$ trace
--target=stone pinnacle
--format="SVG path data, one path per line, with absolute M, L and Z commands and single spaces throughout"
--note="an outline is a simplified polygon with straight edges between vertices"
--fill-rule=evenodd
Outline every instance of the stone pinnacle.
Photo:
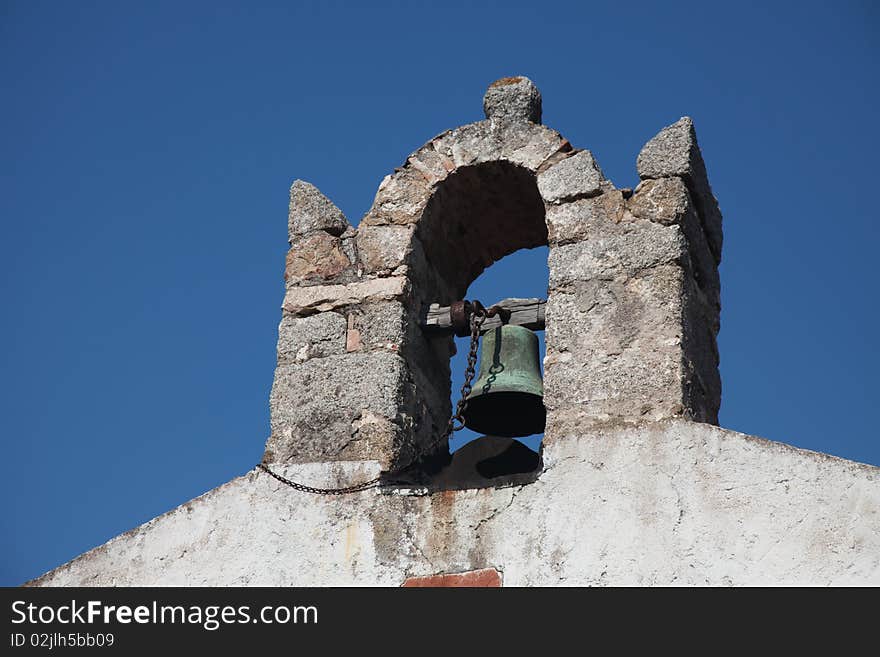
M 531 80 L 522 76 L 504 78 L 494 81 L 488 88 L 483 100 L 483 108 L 487 119 L 495 119 L 505 121 L 529 121 L 540 125 L 542 113 L 542 99 L 539 90 Z

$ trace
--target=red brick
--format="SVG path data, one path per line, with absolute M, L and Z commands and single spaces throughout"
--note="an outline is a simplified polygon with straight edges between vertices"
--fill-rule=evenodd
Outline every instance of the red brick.
M 427 576 L 407 578 L 402 586 L 407 587 L 502 587 L 502 582 L 500 573 L 494 567 L 460 573 L 454 573 L 438 574 Z

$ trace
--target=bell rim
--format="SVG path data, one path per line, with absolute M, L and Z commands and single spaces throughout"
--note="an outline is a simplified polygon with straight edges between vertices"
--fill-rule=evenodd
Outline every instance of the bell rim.
M 491 430 L 491 416 L 477 413 L 476 424 L 471 403 L 471 397 L 468 397 L 468 403 L 463 412 L 464 426 L 470 430 L 488 436 L 511 438 L 524 437 L 543 433 L 546 426 L 546 408 L 543 403 L 543 397 L 532 392 L 509 390 L 500 391 L 494 390 L 489 394 L 476 396 L 474 400 L 492 400 L 496 402 L 513 399 L 516 408 L 521 410 L 520 418 L 530 418 L 532 422 L 526 422 L 521 419 L 517 421 L 508 418 L 507 425 L 500 426 L 522 426 L 522 429 L 508 430 L 499 430 L 497 425 Z M 490 424 L 486 424 L 488 416 Z M 535 412 L 540 410 L 540 416 Z

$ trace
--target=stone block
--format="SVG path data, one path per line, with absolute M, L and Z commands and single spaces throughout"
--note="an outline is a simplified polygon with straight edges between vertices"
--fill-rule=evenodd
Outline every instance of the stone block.
M 542 99 L 539 90 L 530 79 L 520 76 L 503 78 L 495 81 L 488 87 L 483 100 L 483 107 L 486 118 L 491 120 L 508 121 L 529 121 L 537 124 L 541 123 L 542 109 Z
M 593 279 L 573 284 L 563 291 L 552 291 L 546 309 L 546 335 L 548 352 L 567 352 L 577 357 L 588 354 L 611 361 L 635 344 L 645 340 L 668 342 L 672 346 L 678 345 L 681 332 L 681 305 L 683 273 L 677 266 L 664 266 L 642 276 L 628 279 Z
M 699 421 L 717 423 L 721 389 L 716 342 L 718 310 L 701 291 L 687 269 L 674 259 L 675 249 L 660 248 L 641 261 L 633 258 L 639 247 L 622 251 L 633 255 L 619 262 L 626 266 L 611 266 L 605 261 L 592 276 L 593 267 L 600 261 L 589 248 L 602 240 L 591 240 L 551 250 L 551 292 L 546 311 L 547 355 L 545 359 L 545 403 L 549 409 L 575 409 L 584 425 L 616 421 L 650 421 L 681 415 Z M 680 237 L 680 226 L 649 224 Z
M 408 280 L 404 277 L 389 277 L 370 279 L 344 285 L 327 285 L 304 287 L 292 287 L 287 290 L 282 307 L 288 312 L 295 315 L 309 315 L 371 300 L 382 300 L 401 299 L 407 295 L 409 287 Z
M 679 225 L 686 240 L 690 263 L 689 268 L 702 293 L 711 304 L 720 309 L 720 280 L 717 267 L 717 262 L 711 250 L 691 196 L 683 180 L 677 177 L 645 180 L 638 185 L 633 196 L 626 201 L 626 208 L 635 217 L 668 225 Z
M 507 122 L 497 123 L 487 120 L 469 124 L 443 134 L 434 140 L 434 149 L 452 161 L 457 169 L 463 167 L 485 162 L 504 160 L 533 171 L 538 170 L 546 162 L 561 152 L 565 153 L 571 150 L 571 144 L 556 131 L 543 126 L 527 122 Z
M 334 279 L 353 264 L 343 249 L 343 243 L 341 239 L 323 231 L 317 231 L 308 235 L 295 237 L 286 258 L 285 279 L 288 285 L 312 282 L 319 282 Z
M 654 179 L 646 179 L 639 184 L 630 198 L 626 200 L 626 208 L 637 218 L 667 225 L 674 224 L 680 224 L 685 216 L 692 208 L 691 200 L 686 186 L 682 178 L 676 177 Z
M 601 185 L 605 179 L 603 174 L 590 151 L 584 150 L 564 159 L 550 167 L 538 175 L 537 182 L 540 193 L 545 202 L 555 204 L 574 199 L 595 196 L 601 193 Z
M 581 199 L 559 205 L 548 205 L 546 212 L 546 220 L 548 227 L 548 240 L 551 245 L 558 245 L 583 240 L 611 229 L 613 224 L 621 221 L 624 210 L 624 199 L 621 193 L 615 190 L 608 190 L 598 196 Z
M 483 162 L 496 160 L 501 158 L 502 139 L 500 129 L 494 129 L 491 121 L 479 121 L 461 127 L 450 132 L 442 141 L 441 146 L 452 160 L 457 169 Z
M 683 177 L 694 175 L 694 169 L 698 165 L 697 158 L 702 162 L 697 145 L 693 122 L 690 117 L 682 117 L 678 122 L 664 128 L 644 145 L 637 158 L 637 170 L 640 178 Z
M 337 236 L 342 234 L 350 225 L 343 213 L 324 195 L 313 185 L 301 180 L 295 180 L 290 189 L 289 216 L 288 220 L 289 240 L 292 242 L 296 236 L 303 235 L 317 230 L 321 230 Z
M 265 459 L 270 462 L 299 462 L 349 460 L 377 460 L 388 466 L 395 458 L 402 432 L 400 409 L 404 404 L 405 366 L 403 360 L 395 353 L 377 351 L 366 353 L 354 353 L 313 359 L 300 363 L 283 362 L 277 368 L 270 398 L 271 435 L 267 443 Z
M 389 272 L 404 264 L 412 248 L 413 233 L 415 229 L 415 225 L 403 226 L 396 225 L 380 226 L 367 225 L 360 228 L 356 240 L 359 257 L 365 273 Z
M 680 177 L 684 179 L 694 199 L 711 250 L 717 262 L 720 262 L 722 246 L 722 218 L 718 204 L 711 190 L 705 166 L 697 141 L 692 119 L 684 117 L 677 122 L 663 129 L 643 147 L 637 158 L 637 168 L 640 179 L 650 179 L 670 177 Z
M 302 362 L 310 359 L 342 354 L 345 352 L 346 329 L 346 320 L 342 315 L 332 312 L 326 312 L 304 317 L 297 317 L 287 313 L 283 313 L 279 329 L 277 348 L 278 363 Z
M 547 307 L 547 353 L 544 363 L 545 405 L 551 410 L 575 408 L 592 422 L 601 423 L 614 420 L 645 421 L 684 414 L 681 331 L 682 291 L 685 279 L 681 267 L 667 264 L 630 279 L 590 280 L 570 287 L 566 292 L 551 292 Z
M 349 314 L 350 328 L 357 331 L 362 348 L 366 350 L 379 349 L 385 349 L 393 351 L 399 350 L 405 339 L 408 322 L 408 311 L 400 301 L 375 301 L 361 304 L 350 309 Z
M 407 161 L 407 165 L 412 167 L 418 171 L 425 179 L 428 184 L 433 185 L 446 177 L 449 173 L 455 169 L 455 163 L 449 158 L 440 153 L 433 148 L 433 142 L 429 144 L 410 156 Z
M 509 161 L 532 171 L 539 170 L 551 159 L 561 152 L 567 152 L 571 150 L 571 144 L 556 131 L 544 126 L 525 123 L 514 123 L 502 126 L 502 140 L 500 148 L 503 158 Z
M 600 232 L 586 240 L 551 247 L 548 261 L 550 272 L 549 289 L 559 289 L 575 282 L 598 278 L 611 278 L 641 275 L 645 270 L 667 264 L 680 264 L 687 253 L 687 247 L 681 228 L 677 226 L 666 226 L 644 221 L 605 225 L 609 229 Z
M 430 194 L 428 181 L 419 171 L 411 167 L 405 167 L 385 177 L 380 184 L 370 210 L 358 226 L 361 231 L 364 226 L 393 224 L 398 225 L 411 224 L 417 222 Z

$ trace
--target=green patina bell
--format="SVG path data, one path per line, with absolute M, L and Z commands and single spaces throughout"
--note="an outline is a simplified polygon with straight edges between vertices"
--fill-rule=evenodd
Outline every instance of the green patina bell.
M 540 368 L 538 337 L 534 332 L 521 326 L 504 325 L 485 333 L 483 340 L 478 378 L 467 398 L 467 404 L 463 414 L 466 427 L 474 431 L 493 436 L 506 437 L 521 437 L 544 432 L 546 413 L 543 403 L 543 386 Z

